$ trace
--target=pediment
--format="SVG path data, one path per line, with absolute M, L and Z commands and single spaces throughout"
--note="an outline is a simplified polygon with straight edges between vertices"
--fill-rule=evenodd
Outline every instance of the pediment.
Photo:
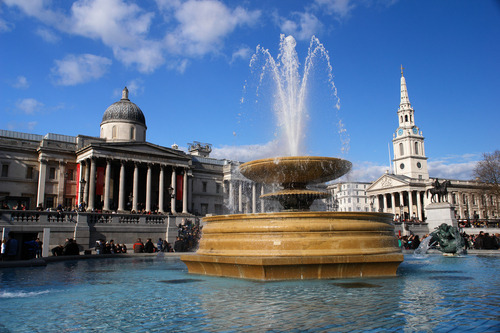
M 372 191 L 385 190 L 389 188 L 395 188 L 403 186 L 407 186 L 410 185 L 410 179 L 406 177 L 403 178 L 399 176 L 397 176 L 390 174 L 384 174 L 367 188 L 367 191 Z
M 86 155 L 95 156 L 103 158 L 116 158 L 128 160 L 142 160 L 146 161 L 151 160 L 168 160 L 170 161 L 175 160 L 186 163 L 191 160 L 190 156 L 183 152 L 182 151 L 160 146 L 146 142 L 102 142 L 97 143 L 93 143 L 77 152 L 77 155 Z

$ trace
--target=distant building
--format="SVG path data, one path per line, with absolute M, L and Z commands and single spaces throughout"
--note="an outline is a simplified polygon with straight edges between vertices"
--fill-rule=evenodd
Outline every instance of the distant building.
M 373 203 L 371 203 L 367 195 L 366 190 L 371 183 L 365 182 L 339 182 L 328 186 L 328 190 L 331 196 L 328 200 L 328 207 L 330 211 L 355 212 L 368 212 L 373 210 Z
M 408 92 L 405 78 L 401 68 L 401 99 L 397 113 L 398 127 L 393 135 L 393 169 L 380 177 L 366 189 L 370 201 L 376 211 L 392 213 L 398 218 L 405 220 L 415 219 L 421 221 L 425 220 L 425 207 L 432 202 L 430 192 L 436 182 L 442 183 L 446 180 L 430 177 L 429 175 L 422 131 L 416 124 L 415 113 L 409 101 Z M 484 185 L 476 181 L 450 180 L 450 185 L 447 189 L 448 195 L 446 199 L 454 208 L 456 217 L 460 219 L 485 219 L 498 218 L 499 198 L 488 194 Z

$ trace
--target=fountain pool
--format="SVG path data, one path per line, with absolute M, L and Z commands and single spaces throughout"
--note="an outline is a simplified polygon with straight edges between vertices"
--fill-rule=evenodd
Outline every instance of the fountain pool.
M 430 255 L 422 260 L 408 255 L 398 269 L 398 278 L 377 278 L 322 280 L 299 280 L 262 283 L 258 281 L 195 275 L 188 274 L 184 264 L 176 258 L 134 258 L 87 260 L 52 263 L 45 267 L 0 269 L 0 332 L 40 331 L 45 332 L 172 332 L 198 331 L 203 332 L 223 331 L 227 332 L 258 331 L 280 332 L 317 331 L 353 332 L 368 331 L 424 331 L 443 332 L 458 331 L 491 332 L 500 330 L 500 279 L 500 257 L 468 256 L 457 258 Z

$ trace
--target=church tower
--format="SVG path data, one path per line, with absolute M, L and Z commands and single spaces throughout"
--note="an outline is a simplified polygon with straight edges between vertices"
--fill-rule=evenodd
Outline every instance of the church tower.
M 427 163 L 427 158 L 425 155 L 424 142 L 424 138 L 419 128 L 415 125 L 414 112 L 409 100 L 405 77 L 403 75 L 403 68 L 401 65 L 401 99 L 399 108 L 397 113 L 398 117 L 399 126 L 393 135 L 394 167 L 394 171 L 396 175 L 401 175 L 417 179 L 429 179 Z

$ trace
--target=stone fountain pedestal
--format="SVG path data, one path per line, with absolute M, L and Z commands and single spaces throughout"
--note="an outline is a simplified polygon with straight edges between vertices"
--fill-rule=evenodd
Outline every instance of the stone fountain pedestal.
M 313 279 L 395 276 L 397 268 L 404 258 L 395 240 L 391 214 L 376 213 L 328 212 L 284 212 L 269 214 L 244 214 L 217 216 L 205 218 L 206 223 L 199 249 L 195 255 L 185 255 L 180 258 L 187 265 L 189 273 L 262 280 Z
M 241 166 L 241 171 L 246 177 L 258 182 L 282 184 L 283 190 L 262 196 L 280 201 L 286 211 L 273 213 L 222 215 L 203 218 L 206 223 L 198 250 L 195 255 L 185 255 L 180 258 L 187 265 L 189 273 L 261 280 L 320 279 L 390 276 L 395 276 L 398 266 L 404 259 L 395 237 L 392 214 L 363 212 L 310 212 L 309 207 L 315 199 L 326 197 L 326 193 L 308 190 L 305 185 L 314 181 L 318 182 L 336 178 L 346 173 L 351 167 L 350 162 L 334 158 L 316 157 L 286 157 L 280 158 L 252 161 Z

